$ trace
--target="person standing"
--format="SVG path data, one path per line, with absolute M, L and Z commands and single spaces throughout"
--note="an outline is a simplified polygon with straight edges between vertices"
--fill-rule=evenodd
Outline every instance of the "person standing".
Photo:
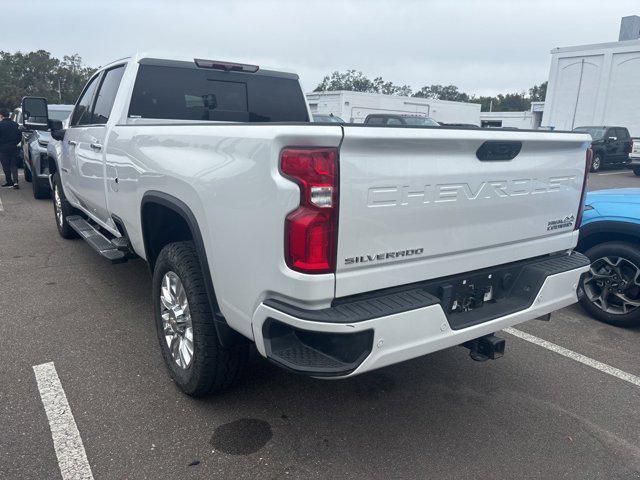
M 10 119 L 10 114 L 8 110 L 4 109 L 0 109 L 0 159 L 5 177 L 5 183 L 1 186 L 6 188 L 11 187 L 15 189 L 19 189 L 18 180 L 18 145 L 22 139 L 22 135 L 20 131 L 17 123 Z

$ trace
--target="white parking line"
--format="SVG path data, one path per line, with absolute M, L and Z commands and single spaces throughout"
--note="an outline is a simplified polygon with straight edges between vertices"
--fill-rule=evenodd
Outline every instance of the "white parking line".
M 4 208 L 0 197 L 0 212 L 4 211 Z
M 49 362 L 33 367 L 40 394 L 49 423 L 56 455 L 63 480 L 93 480 L 93 476 L 79 432 L 53 362 Z
M 623 371 L 565 348 L 525 332 L 512 328 L 505 328 L 503 331 L 519 338 L 537 345 L 571 359 L 634 385 L 640 387 L 640 377 L 634 375 Z
M 623 174 L 627 174 L 630 172 L 628 171 L 617 171 L 615 172 L 598 173 L 595 175 L 599 176 L 618 175 Z

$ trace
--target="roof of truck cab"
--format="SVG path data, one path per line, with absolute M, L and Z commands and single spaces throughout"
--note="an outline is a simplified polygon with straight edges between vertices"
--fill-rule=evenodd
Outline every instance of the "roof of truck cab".
M 207 59 L 225 62 L 230 62 L 255 65 L 255 63 L 235 60 L 224 59 L 220 59 L 214 55 L 208 54 L 195 54 L 190 56 L 151 52 L 139 52 L 134 55 L 126 58 L 141 64 L 186 68 L 201 69 L 195 63 L 195 59 Z M 299 76 L 296 73 L 282 70 L 274 70 L 266 69 L 258 65 L 259 69 L 254 75 L 265 75 L 298 80 Z M 120 62 L 125 59 L 121 59 L 112 63 Z

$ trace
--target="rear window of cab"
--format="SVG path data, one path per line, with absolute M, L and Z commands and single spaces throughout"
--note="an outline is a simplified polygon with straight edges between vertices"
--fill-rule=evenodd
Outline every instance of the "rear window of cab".
M 141 64 L 139 68 L 132 95 L 128 117 L 137 118 L 235 122 L 309 122 L 305 99 L 297 79 L 256 73 L 228 72 L 218 70 Z

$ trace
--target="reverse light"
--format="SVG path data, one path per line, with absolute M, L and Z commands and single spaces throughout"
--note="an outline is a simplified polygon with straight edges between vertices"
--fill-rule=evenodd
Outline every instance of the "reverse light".
M 335 262 L 337 238 L 338 196 L 338 150 L 334 148 L 286 148 L 281 152 L 280 167 L 282 174 L 300 186 L 300 202 L 298 208 L 287 215 L 285 222 L 285 261 L 291 269 L 306 273 L 327 273 L 335 271 Z
M 585 166 L 582 189 L 579 207 L 574 226 L 574 230 L 579 230 L 582 220 L 585 207 L 585 201 L 587 186 L 588 175 L 591 168 L 591 164 L 593 155 L 593 152 L 591 148 L 586 149 L 585 162 Z

